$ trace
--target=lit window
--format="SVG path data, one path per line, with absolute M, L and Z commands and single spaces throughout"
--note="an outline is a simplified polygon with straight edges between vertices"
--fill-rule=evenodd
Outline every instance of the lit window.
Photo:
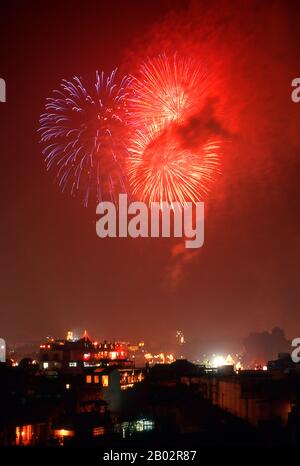
M 69 362 L 69 367 L 77 367 L 77 362 Z
M 30 445 L 32 441 L 32 436 L 33 434 L 31 425 L 26 425 L 22 427 L 16 427 L 16 445 Z
M 74 431 L 70 430 L 62 429 L 58 429 L 60 430 L 54 430 L 54 436 L 57 437 L 70 437 L 74 436 Z
M 91 375 L 87 375 L 86 378 L 86 383 L 92 383 L 92 376 Z
M 144 430 L 149 431 L 153 430 L 154 428 L 154 422 L 150 420 L 144 420 L 143 425 L 144 423 Z
M 102 386 L 104 387 L 108 387 L 109 383 L 109 380 L 107 375 L 103 375 L 102 378 Z
M 95 427 L 93 430 L 93 435 L 96 436 L 103 435 L 104 433 L 104 427 Z
M 70 389 L 70 384 L 66 384 L 66 388 L 67 390 Z
M 43 368 L 46 369 L 49 367 L 49 363 L 48 362 L 44 362 L 43 364 Z
M 99 384 L 99 375 L 95 375 L 97 376 L 94 376 L 94 382 L 95 384 Z

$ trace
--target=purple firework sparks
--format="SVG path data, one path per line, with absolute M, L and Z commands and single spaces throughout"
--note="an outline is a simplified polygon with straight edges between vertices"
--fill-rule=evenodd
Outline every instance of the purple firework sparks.
M 129 95 L 130 78 L 126 76 L 119 80 L 117 74 L 117 68 L 110 75 L 105 76 L 104 72 L 96 72 L 96 81 L 92 84 L 87 83 L 80 77 L 74 77 L 70 81 L 62 80 L 59 90 L 52 91 L 56 95 L 47 99 L 45 111 L 40 118 L 40 140 L 44 145 L 43 153 L 45 158 L 47 170 L 53 169 L 62 190 L 69 189 L 72 195 L 80 193 L 86 207 L 90 199 L 100 202 L 106 198 L 115 202 L 118 193 L 127 191 L 124 165 L 128 155 L 129 133 L 129 114 L 127 106 L 127 99 Z

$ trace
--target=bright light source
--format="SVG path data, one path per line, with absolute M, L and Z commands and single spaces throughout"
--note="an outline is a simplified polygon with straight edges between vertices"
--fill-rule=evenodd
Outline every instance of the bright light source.
M 267 366 L 263 366 L 263 371 L 267 371 L 268 370 Z
M 66 340 L 69 341 L 73 341 L 73 333 L 72 331 L 68 331 L 67 334 Z
M 102 386 L 104 387 L 108 387 L 109 385 L 109 379 L 107 375 L 103 375 L 102 378 Z
M 54 430 L 54 436 L 57 437 L 70 437 L 74 436 L 74 431 L 65 429 L 56 429 L 58 430 Z
M 226 363 L 226 359 L 222 356 L 217 356 L 213 357 L 212 361 L 212 365 L 213 367 L 217 367 L 224 366 Z

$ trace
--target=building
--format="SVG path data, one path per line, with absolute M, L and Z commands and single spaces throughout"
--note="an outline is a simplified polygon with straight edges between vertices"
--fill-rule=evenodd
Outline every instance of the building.
M 199 392 L 213 404 L 235 416 L 240 418 L 248 422 L 253 425 L 259 425 L 271 422 L 277 422 L 283 425 L 287 425 L 290 414 L 292 410 L 293 404 L 298 397 L 297 392 L 300 380 L 296 383 L 283 375 L 274 377 L 269 371 L 249 370 L 240 371 L 237 373 L 233 372 L 230 374 L 218 370 L 217 373 L 208 374 L 204 374 L 191 381 L 198 385 Z
M 268 371 L 272 371 L 273 373 L 277 372 L 281 373 L 283 372 L 287 372 L 285 373 L 296 371 L 296 372 L 300 370 L 300 365 L 296 364 L 292 361 L 290 353 L 279 353 L 278 355 L 278 359 L 276 360 L 268 361 L 267 366 Z
M 96 367 L 88 371 L 85 376 L 85 381 L 88 386 L 94 386 L 98 387 L 99 391 L 103 400 L 107 403 L 108 408 L 111 413 L 117 414 L 120 409 L 121 391 L 121 387 L 120 382 L 121 378 L 118 369 L 114 367 Z
M 196 376 L 199 372 L 199 368 L 195 365 L 185 359 L 179 359 L 169 364 L 157 364 L 150 368 L 147 375 L 147 379 L 151 385 L 156 385 L 168 387 L 175 387 L 179 384 L 183 382 L 183 380 L 187 380 L 191 377 Z
M 0 375 L 1 379 L 0 392 L 0 446 L 53 445 L 72 443 L 85 444 L 96 442 L 98 437 L 108 434 L 113 431 L 113 427 L 116 422 L 120 396 L 120 377 L 117 370 L 112 368 L 107 368 L 95 374 L 91 368 L 87 374 L 50 374 L 46 371 L 40 371 L 38 365 L 29 363 L 14 367 L 7 364 L 0 364 Z
M 79 373 L 82 372 L 83 368 L 104 365 L 113 365 L 126 366 L 130 367 L 132 363 L 128 358 L 128 351 L 126 345 L 121 343 L 115 342 L 111 343 L 106 341 L 99 343 L 91 339 L 86 330 L 82 337 L 78 339 L 73 338 L 72 332 L 68 332 L 66 339 L 58 340 L 48 339 L 46 343 L 40 345 L 39 358 L 40 368 L 49 372 Z

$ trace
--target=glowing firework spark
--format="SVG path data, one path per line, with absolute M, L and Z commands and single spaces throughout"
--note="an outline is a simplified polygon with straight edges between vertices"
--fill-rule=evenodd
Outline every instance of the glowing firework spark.
M 128 165 L 128 173 L 133 195 L 146 202 L 161 202 L 165 201 L 170 203 L 177 201 L 183 204 L 188 201 L 194 202 L 202 200 L 208 192 L 218 167 L 218 152 L 220 145 L 219 141 L 209 140 L 205 143 L 194 153 L 183 147 L 178 138 L 176 126 L 172 125 L 165 129 L 153 125 L 145 131 L 138 132 L 130 150 L 131 156 Z
M 150 58 L 142 65 L 136 78 L 133 78 L 131 85 L 134 93 L 132 100 L 134 117 L 136 125 L 144 124 L 151 125 L 153 121 L 162 125 L 167 124 L 173 121 L 182 121 L 195 106 L 195 99 L 198 99 L 205 90 L 205 80 L 206 74 L 201 66 L 189 58 L 180 58 L 175 53 L 171 58 L 164 54 L 151 59 Z
M 214 122 L 211 114 L 205 108 L 207 85 L 207 76 L 203 66 L 189 58 L 181 58 L 176 54 L 169 56 L 163 54 L 155 58 L 149 59 L 142 65 L 136 78 L 132 80 L 131 85 L 133 92 L 131 100 L 131 119 L 137 131 L 130 148 L 131 155 L 127 166 L 130 185 L 134 196 L 148 202 L 171 202 L 178 201 L 182 204 L 188 201 L 195 202 L 202 200 L 207 194 L 218 168 L 218 154 L 221 142 L 214 135 L 209 123 Z M 212 121 L 206 122 L 207 116 Z M 186 143 L 185 138 L 192 139 Z
M 79 192 L 83 197 L 85 206 L 92 197 L 95 201 L 100 201 L 107 197 L 114 201 L 117 193 L 126 191 L 126 185 L 123 167 L 127 154 L 128 133 L 127 129 L 128 119 L 127 99 L 129 91 L 130 78 L 124 77 L 121 81 L 117 77 L 116 68 L 108 77 L 103 73 L 96 72 L 96 80 L 94 84 L 85 84 L 82 78 L 76 77 L 69 81 L 63 79 L 59 91 L 54 91 L 57 96 L 47 99 L 46 112 L 41 115 L 40 122 L 41 142 L 45 144 L 43 152 L 48 170 L 53 168 L 56 172 L 60 187 L 64 190 L 68 187 L 73 195 Z

